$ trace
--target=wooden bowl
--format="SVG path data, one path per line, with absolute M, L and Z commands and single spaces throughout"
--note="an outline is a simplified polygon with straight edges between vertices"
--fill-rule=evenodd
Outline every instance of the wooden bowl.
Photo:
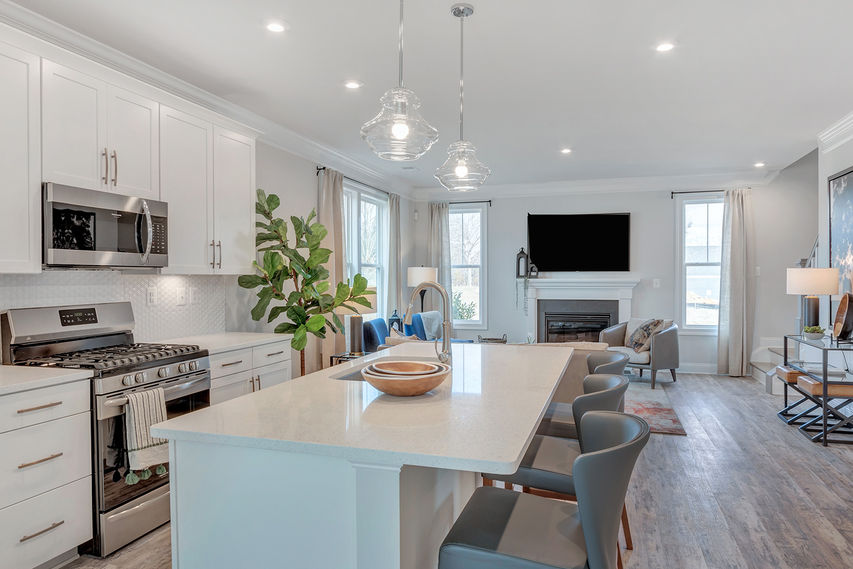
M 439 386 L 451 373 L 451 366 L 443 366 L 442 371 L 426 375 L 415 376 L 411 375 L 398 377 L 385 375 L 373 375 L 363 367 L 361 374 L 365 381 L 380 391 L 389 395 L 406 397 L 422 395 Z
M 373 369 L 377 375 L 381 374 L 388 375 L 423 375 L 435 373 L 440 369 L 437 364 L 417 361 L 380 361 L 370 364 L 368 367 Z

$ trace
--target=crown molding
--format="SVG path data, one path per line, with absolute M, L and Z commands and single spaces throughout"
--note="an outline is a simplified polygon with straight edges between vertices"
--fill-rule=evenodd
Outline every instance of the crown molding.
M 759 187 L 769 185 L 778 175 L 778 170 L 756 172 L 750 171 L 693 175 L 639 177 L 558 181 L 554 182 L 527 184 L 513 184 L 485 186 L 476 192 L 461 194 L 452 194 L 440 187 L 414 189 L 413 198 L 420 201 L 440 200 L 459 201 L 499 198 L 520 198 L 573 195 L 685 191 L 696 190 L 721 190 L 740 187 Z
M 233 103 L 93 39 L 8 0 L 0 0 L 0 21 L 41 40 L 141 81 L 238 122 L 257 132 L 259 141 L 302 158 L 337 170 L 349 177 L 386 190 L 392 190 L 408 195 L 412 187 L 404 181 L 367 166 L 351 158 L 334 148 L 312 140 L 284 126 Z
M 819 133 L 817 136 L 822 154 L 833 150 L 853 139 L 853 112 L 852 112 Z

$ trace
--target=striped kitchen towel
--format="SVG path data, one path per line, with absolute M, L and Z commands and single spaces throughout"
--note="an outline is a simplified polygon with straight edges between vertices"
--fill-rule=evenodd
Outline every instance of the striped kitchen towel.
M 151 466 L 163 464 L 168 462 L 168 440 L 154 437 L 150 433 L 151 426 L 167 419 L 164 391 L 161 387 L 127 394 L 128 402 L 125 408 L 125 422 L 126 444 L 130 469 L 136 471 L 144 470 Z

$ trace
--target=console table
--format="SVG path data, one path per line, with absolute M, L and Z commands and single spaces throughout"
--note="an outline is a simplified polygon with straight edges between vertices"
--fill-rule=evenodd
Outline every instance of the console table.
M 801 335 L 785 335 L 783 349 L 784 365 L 800 373 L 803 377 L 810 378 L 821 384 L 815 389 L 809 389 L 799 382 L 789 382 L 780 377 L 785 384 L 785 409 L 778 415 L 790 425 L 792 421 L 785 417 L 784 413 L 798 404 L 788 406 L 788 388 L 793 389 L 804 397 L 799 403 L 809 401 L 813 403 L 813 407 L 808 411 L 797 416 L 808 420 L 799 425 L 799 430 L 811 440 L 827 446 L 829 442 L 851 444 L 853 439 L 829 438 L 830 433 L 853 435 L 853 415 L 846 415 L 843 411 L 846 406 L 853 401 L 853 382 L 832 380 L 830 372 L 829 355 L 834 352 L 839 353 L 846 359 L 845 353 L 853 353 L 853 344 L 838 342 L 829 337 L 818 340 L 810 340 Z M 790 358 L 789 342 L 798 348 L 797 354 L 805 347 L 820 351 L 820 362 L 813 362 L 821 367 L 818 372 L 804 360 Z M 819 415 L 808 415 L 814 409 L 820 409 Z M 833 405 L 833 400 L 841 400 L 841 404 Z

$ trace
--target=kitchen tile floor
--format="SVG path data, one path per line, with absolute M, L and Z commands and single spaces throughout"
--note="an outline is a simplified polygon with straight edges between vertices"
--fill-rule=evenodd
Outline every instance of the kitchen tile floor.
M 639 459 L 627 500 L 635 549 L 624 553 L 626 569 L 653 569 L 672 566 L 680 569 L 753 568 L 773 567 L 778 569 L 846 567 L 853 558 L 853 521 L 847 508 L 853 501 L 853 449 L 842 444 L 825 448 L 811 442 L 775 417 L 782 398 L 764 394 L 762 386 L 752 379 L 679 373 L 678 383 L 668 383 L 665 374 L 658 388 L 665 389 L 686 430 L 687 437 L 655 434 Z M 83 557 L 66 567 L 74 569 L 168 569 L 170 565 L 170 537 L 168 524 L 104 560 Z

